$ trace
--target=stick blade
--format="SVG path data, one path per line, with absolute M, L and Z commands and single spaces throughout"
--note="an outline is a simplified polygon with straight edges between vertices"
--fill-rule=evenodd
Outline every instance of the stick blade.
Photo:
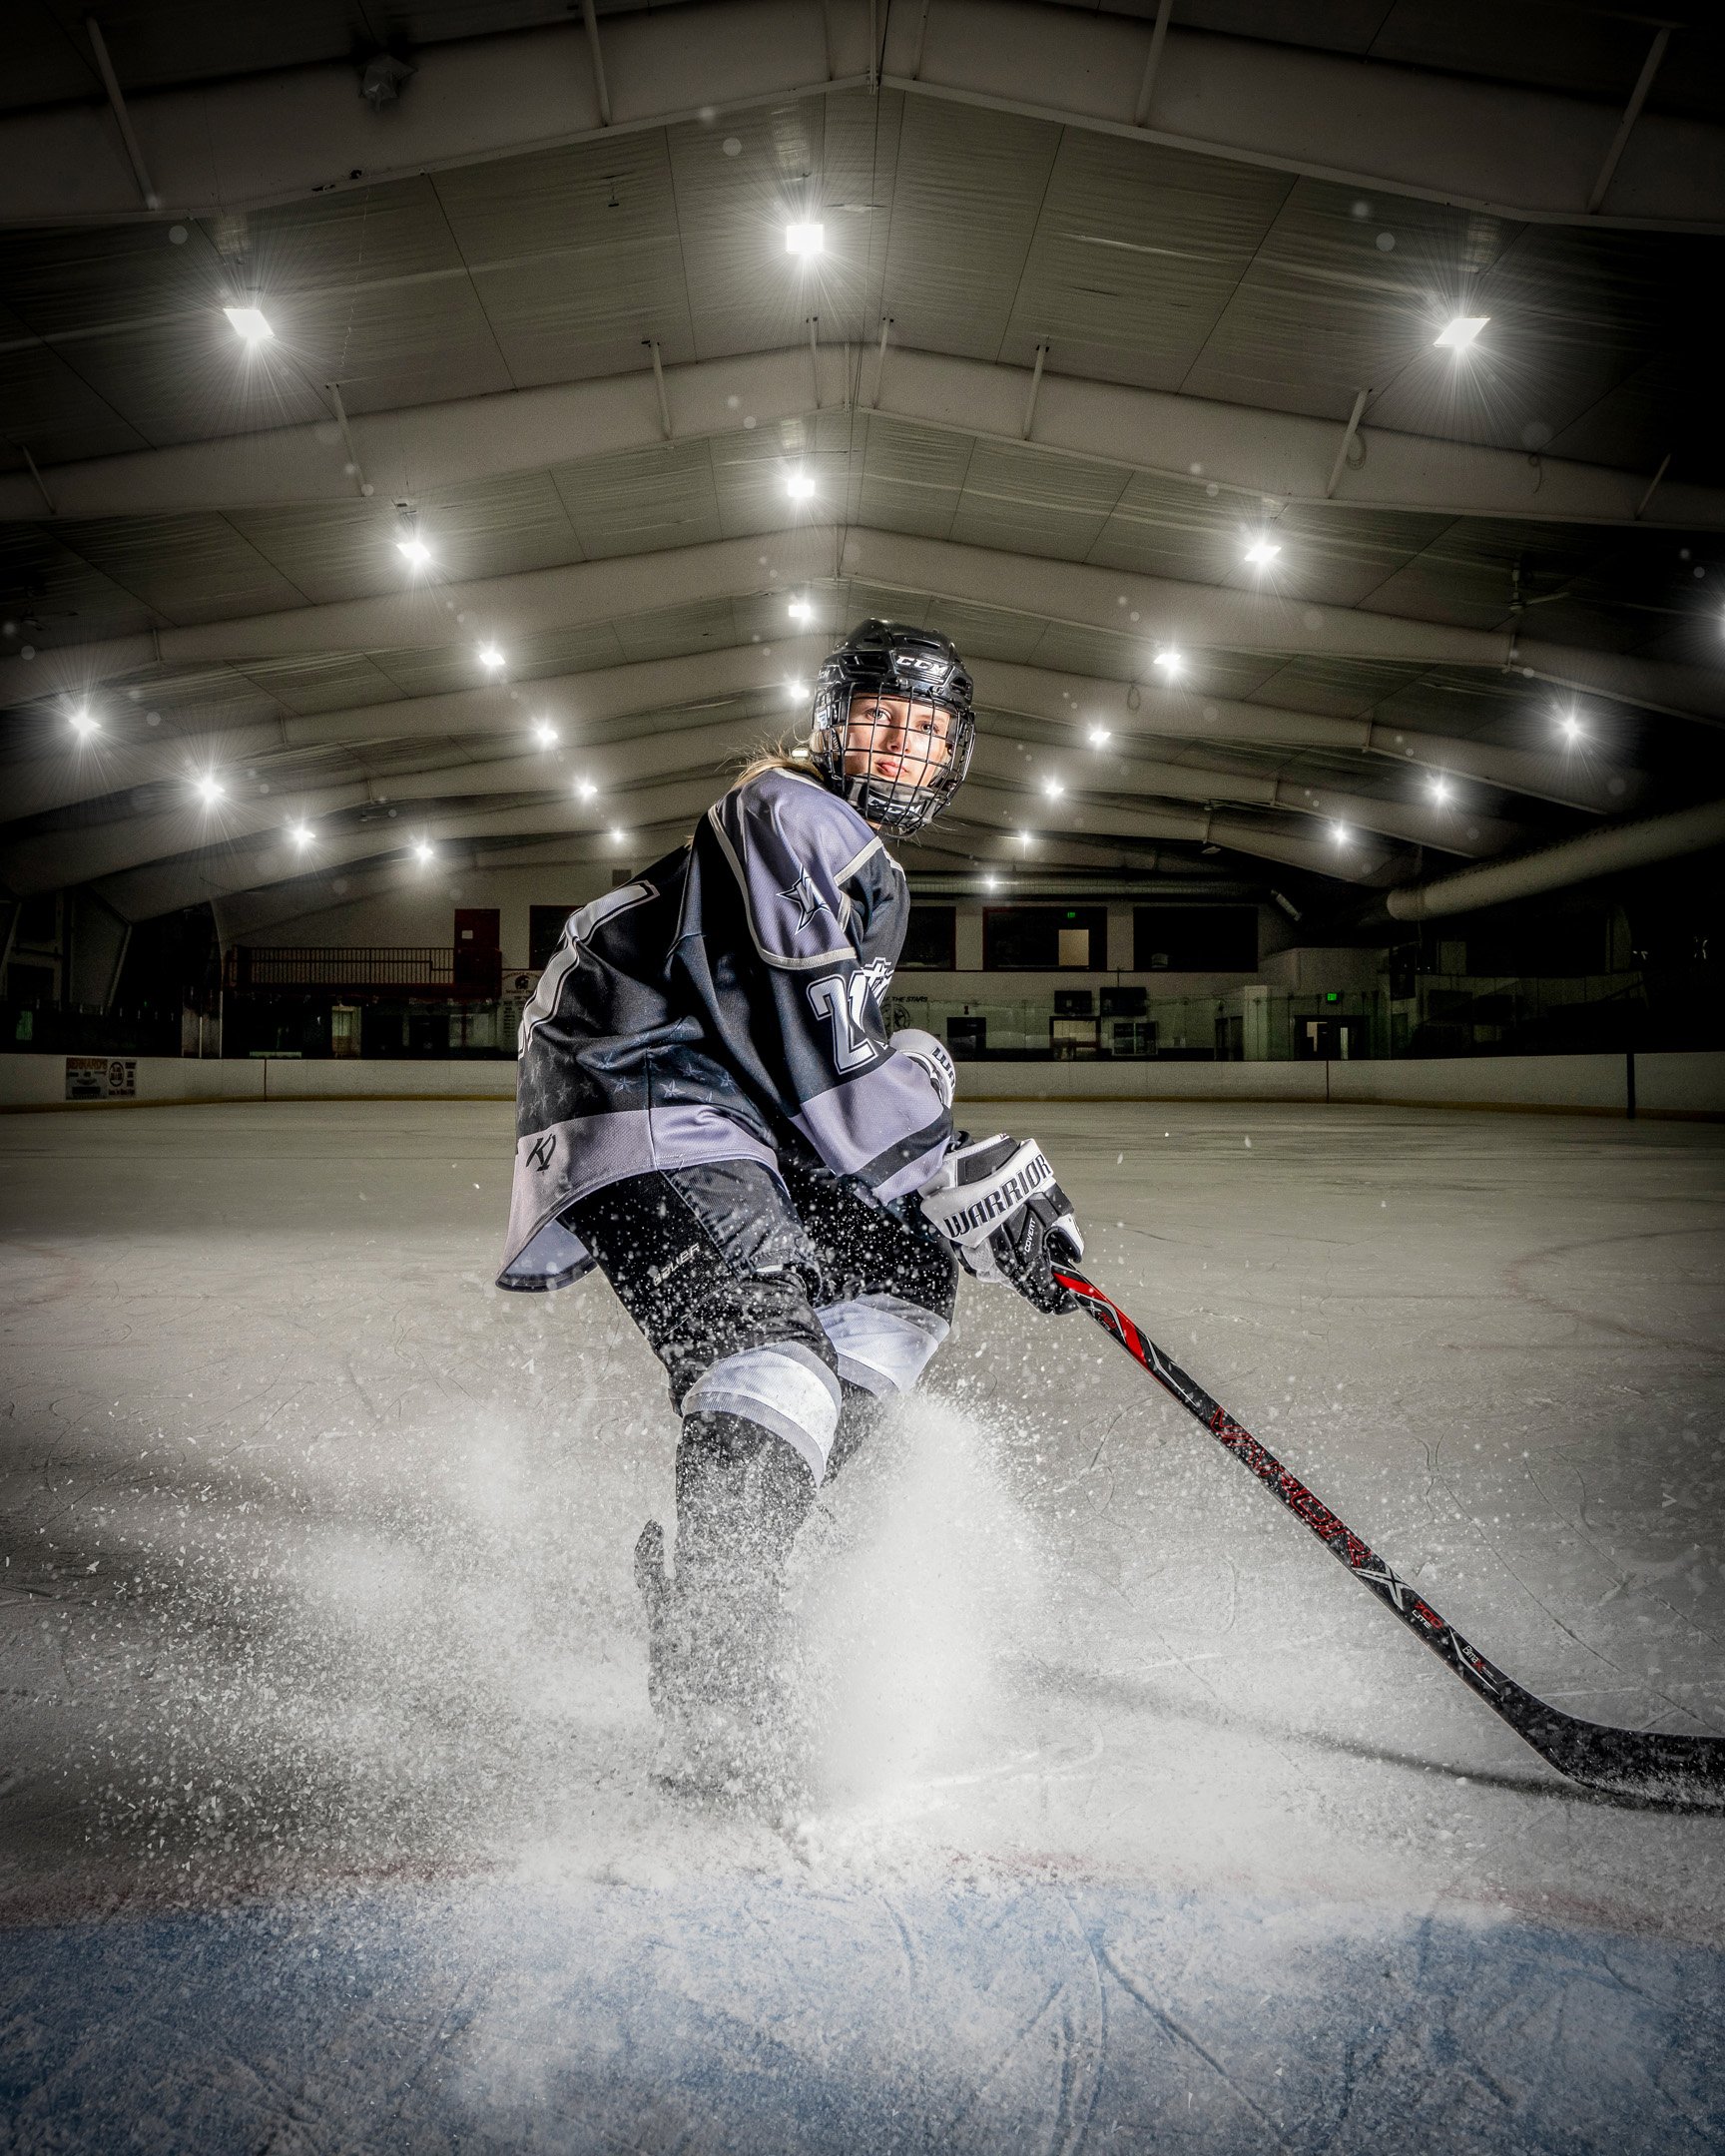
M 1549 1763 L 1572 1780 L 1620 1799 L 1687 1810 L 1725 1811 L 1725 1738 L 1624 1730 L 1566 1720 L 1521 1732 Z

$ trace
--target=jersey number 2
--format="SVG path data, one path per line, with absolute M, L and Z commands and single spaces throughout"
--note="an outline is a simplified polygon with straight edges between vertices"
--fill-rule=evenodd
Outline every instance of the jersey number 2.
M 876 1049 L 866 1035 L 866 1000 L 873 987 L 867 975 L 859 971 L 847 981 L 839 974 L 824 976 L 811 983 L 807 992 L 814 1010 L 832 1023 L 834 1038 L 834 1059 L 836 1068 L 843 1072 L 857 1069 L 875 1059 Z

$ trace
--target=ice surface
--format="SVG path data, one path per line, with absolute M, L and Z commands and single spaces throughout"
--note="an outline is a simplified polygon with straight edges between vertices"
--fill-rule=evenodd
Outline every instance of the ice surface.
M 152 2146 L 175 2148 L 1701 2149 L 1725 2139 L 1725 1824 L 1596 1803 L 1544 1769 L 1092 1327 L 969 1285 L 930 1384 L 823 1501 L 799 1552 L 809 1796 L 787 1813 L 693 1805 L 658 1785 L 630 1548 L 645 1516 L 670 1517 L 673 1423 L 657 1366 L 599 1281 L 551 1298 L 502 1298 L 489 1287 L 509 1172 L 508 1112 L 488 1105 L 374 1103 L 58 1114 L 4 1119 L 0 1844 L 0 2147 Z M 1725 1730 L 1719 1210 L 1725 1133 L 1710 1127 L 1397 1111 L 1057 1105 L 1023 1112 L 1081 1209 L 1093 1275 L 1484 1651 L 1565 1708 L 1632 1726 Z

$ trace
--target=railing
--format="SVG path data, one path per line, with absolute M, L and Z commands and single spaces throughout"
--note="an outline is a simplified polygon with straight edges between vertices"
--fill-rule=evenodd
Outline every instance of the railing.
M 392 990 L 409 994 L 496 998 L 500 993 L 501 958 L 495 949 L 468 950 L 449 947 L 376 946 L 350 947 L 234 947 L 227 954 L 223 984 L 229 991 L 242 994 L 278 990 L 330 990 L 347 993 L 372 993 Z

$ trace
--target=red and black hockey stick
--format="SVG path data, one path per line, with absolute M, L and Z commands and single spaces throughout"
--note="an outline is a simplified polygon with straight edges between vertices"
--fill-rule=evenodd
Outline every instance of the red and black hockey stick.
M 1714 1808 L 1725 1806 L 1725 1738 L 1627 1730 L 1585 1721 L 1545 1704 L 1488 1661 L 1259 1442 L 1165 1354 L 1107 1296 L 1081 1275 L 1055 1267 L 1054 1280 L 1079 1298 L 1091 1317 L 1325 1543 L 1326 1547 L 1539 1755 L 1571 1780 L 1617 1796 L 1654 1804 Z

